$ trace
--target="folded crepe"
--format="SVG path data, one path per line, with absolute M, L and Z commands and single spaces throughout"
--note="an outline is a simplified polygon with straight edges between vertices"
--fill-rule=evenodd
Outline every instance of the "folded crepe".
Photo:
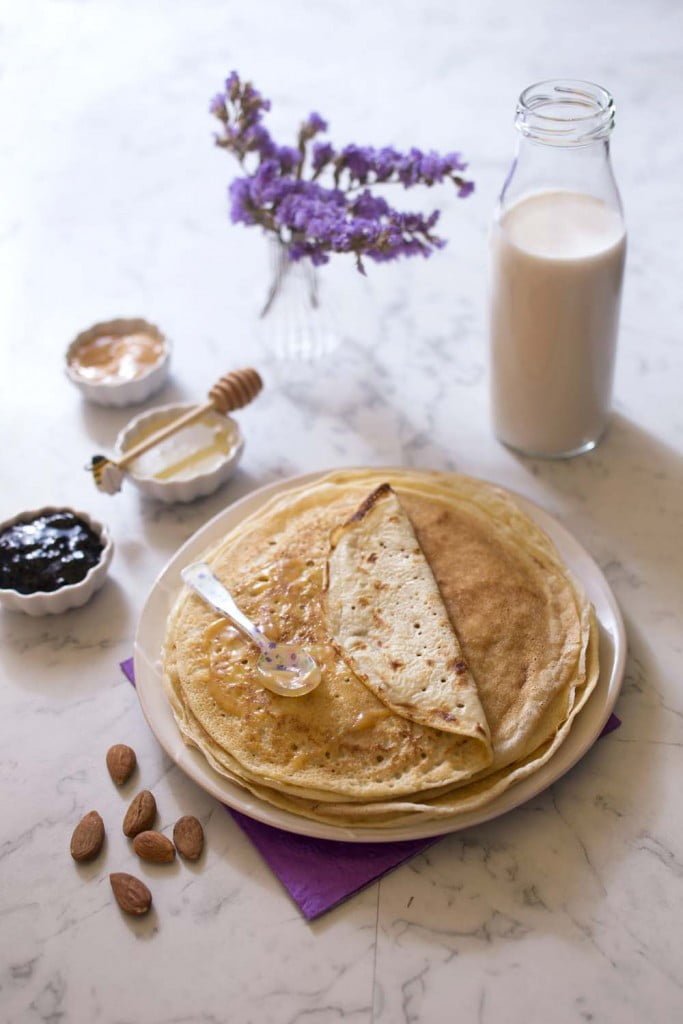
M 327 626 L 342 656 L 365 685 L 394 712 L 410 720 L 438 729 L 479 739 L 490 753 L 490 734 L 477 689 L 435 579 L 409 519 L 390 484 L 384 483 L 372 492 L 344 525 L 333 531 L 327 569 Z

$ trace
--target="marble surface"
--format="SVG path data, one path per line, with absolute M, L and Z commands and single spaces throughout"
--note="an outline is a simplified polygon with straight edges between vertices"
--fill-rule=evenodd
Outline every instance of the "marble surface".
M 683 481 L 680 200 L 683 11 L 674 1 L 465 3 L 288 2 L 28 0 L 0 6 L 2 86 L 0 249 L 0 418 L 3 438 L 0 516 L 52 501 L 80 506 L 110 523 L 117 545 L 111 580 L 90 606 L 59 618 L 36 620 L 0 613 L 1 922 L 0 1015 L 3 1021 L 139 1024 L 243 1022 L 433 1022 L 666 1024 L 682 1019 L 683 823 L 682 569 Z M 614 588 L 626 618 L 631 652 L 619 711 L 624 723 L 553 789 L 501 820 L 452 836 L 312 926 L 305 923 L 228 815 L 165 760 L 116 664 L 130 652 L 138 612 L 154 576 L 177 546 L 223 505 L 267 481 L 309 469 L 362 463 L 461 468 L 518 489 L 558 516 L 594 554 Z M 348 326 L 344 349 L 314 372 L 266 365 L 267 392 L 241 419 L 248 441 L 240 473 L 221 492 L 190 506 L 168 508 L 143 501 L 129 486 L 116 499 L 97 494 L 81 467 L 93 451 L 107 450 L 129 414 L 85 406 L 61 373 L 64 347 L 75 333 L 97 319 L 139 313 L 161 324 L 175 342 L 174 380 L 159 398 L 197 397 L 223 368 L 262 360 L 253 320 L 266 283 L 263 239 L 226 222 L 225 189 L 234 167 L 212 145 L 207 100 L 232 66 L 252 76 L 277 103 L 272 122 L 284 133 L 313 105 L 329 117 L 336 139 L 464 149 L 478 188 L 467 203 L 438 192 L 450 246 L 431 261 L 372 269 L 366 282 L 344 265 L 329 273 Z M 511 154 L 515 95 L 532 80 L 567 73 L 600 81 L 615 93 L 619 110 L 613 152 L 628 219 L 630 245 L 613 424 L 596 453 L 560 464 L 518 459 L 492 439 L 487 409 L 485 272 L 487 223 Z M 135 784 L 118 793 L 104 772 L 104 751 L 115 741 L 129 741 L 140 755 L 139 782 L 156 791 L 164 826 L 182 812 L 202 817 L 209 847 L 202 865 L 140 869 L 154 890 L 155 911 L 142 922 L 126 920 L 112 904 L 107 872 L 139 868 L 115 825 Z M 95 865 L 77 868 L 67 854 L 72 826 L 92 806 L 111 824 L 106 852 Z

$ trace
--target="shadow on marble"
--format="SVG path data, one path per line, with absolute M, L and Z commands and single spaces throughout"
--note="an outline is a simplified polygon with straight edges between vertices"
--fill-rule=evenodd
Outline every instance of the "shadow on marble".
M 614 414 L 608 433 L 602 443 L 592 452 L 569 461 L 550 461 L 517 457 L 544 485 L 564 499 L 572 500 L 580 512 L 590 520 L 591 531 L 605 538 L 617 555 L 601 560 L 601 566 L 611 585 L 638 589 L 656 579 L 658 601 L 674 606 L 681 601 L 680 581 L 683 574 L 683 546 L 680 542 L 683 531 L 683 454 L 674 450 L 621 414 Z
M 128 635 L 131 628 L 131 609 L 123 588 L 115 579 L 109 578 L 102 589 L 85 606 L 60 615 L 32 618 L 20 613 L 1 612 L 0 617 L 0 665 L 17 687 L 54 698 L 71 698 L 79 692 L 88 692 L 98 668 L 90 662 L 87 674 L 80 671 L 76 657 L 80 654 L 93 659 L 97 654 L 103 660 L 115 661 L 116 657 L 111 651 L 116 645 L 115 637 Z M 45 669 L 55 667 L 67 659 L 73 664 L 73 671 L 66 678 Z
M 613 887 L 619 888 L 622 861 L 627 860 L 639 829 L 615 796 L 612 778 L 603 784 L 599 765 L 584 765 L 587 777 L 577 785 L 576 770 L 535 799 L 492 822 L 449 836 L 382 881 L 381 915 L 393 947 L 406 945 L 415 955 L 420 945 L 442 950 L 445 957 L 476 955 L 500 943 L 507 945 L 537 934 L 552 936 L 570 944 L 583 942 L 612 918 Z M 654 775 L 634 773 L 629 805 L 652 798 Z M 623 835 L 623 821 L 630 821 L 630 838 Z M 624 764 L 619 768 L 623 784 Z
M 328 469 L 344 466 L 403 466 L 407 468 L 429 469 L 454 471 L 457 467 L 456 453 L 435 442 L 435 409 L 425 410 L 418 425 L 398 399 L 389 380 L 381 381 L 374 368 L 364 371 L 365 377 L 340 372 L 324 382 L 318 379 L 314 386 L 291 380 L 282 386 L 282 392 L 297 408 L 311 430 L 325 439 L 326 453 L 321 464 Z
M 168 877 L 178 876 L 184 867 L 184 861 L 181 865 L 180 859 L 177 855 L 171 863 L 155 863 L 143 860 L 139 858 L 134 869 L 134 872 L 153 892 L 157 882 Z M 167 833 L 163 825 L 158 822 L 153 827 L 171 838 Z
M 143 917 L 135 917 L 125 913 L 119 909 L 119 915 L 121 920 L 136 939 L 140 940 L 147 941 L 155 937 L 160 930 L 160 920 L 156 909 L 153 904 L 151 908 Z
M 140 496 L 141 526 L 145 539 L 157 549 L 163 549 L 170 555 L 196 531 L 216 515 L 246 495 L 272 481 L 275 477 L 271 474 L 258 477 L 251 472 L 240 467 L 232 478 L 217 491 L 212 494 L 184 504 L 165 504 Z
M 204 850 L 199 860 L 193 863 L 180 858 L 182 871 L 197 878 L 218 876 L 221 880 L 221 903 L 245 896 L 255 914 L 279 926 L 289 922 L 298 922 L 301 928 L 314 936 L 322 933 L 339 921 L 339 915 L 343 913 L 345 920 L 357 920 L 374 929 L 377 894 L 372 883 L 316 921 L 306 920 L 288 892 L 249 838 L 242 830 L 230 813 L 227 807 L 207 794 L 176 767 L 166 775 L 169 789 L 183 813 L 194 813 L 201 819 L 206 838 Z M 244 886 L 247 880 L 258 892 L 258 898 Z M 198 809 L 204 801 L 208 803 L 208 810 L 203 813 Z
M 649 771 L 651 752 L 645 744 L 660 742 L 667 737 L 668 716 L 677 714 L 671 694 L 665 696 L 671 684 L 663 664 L 668 638 L 673 658 L 680 617 L 683 612 L 683 454 L 671 448 L 627 418 L 617 413 L 602 444 L 588 455 L 563 463 L 521 459 L 579 523 L 582 539 L 601 566 L 620 603 L 625 621 L 629 648 L 624 686 L 616 709 L 625 723 L 612 742 L 622 748 L 628 743 L 630 766 L 637 779 Z M 660 637 L 660 650 L 653 650 L 651 637 L 654 625 Z
M 197 815 L 201 821 L 205 836 L 205 845 L 199 861 L 193 862 L 180 858 L 182 870 L 194 878 L 216 870 L 221 871 L 223 861 L 226 869 L 225 877 L 226 887 L 231 890 L 235 887 L 236 878 L 249 879 L 262 889 L 271 892 L 274 899 L 280 899 L 288 914 L 293 906 L 287 894 L 249 839 L 241 830 L 225 805 L 212 797 L 174 765 L 166 777 L 169 790 L 182 813 Z M 209 800 L 209 813 L 200 813 L 202 802 Z
M 100 852 L 94 860 L 83 862 L 74 862 L 74 867 L 81 882 L 86 883 L 95 883 L 100 880 L 107 874 L 109 870 L 118 870 L 111 867 L 111 846 L 110 837 L 105 833 L 103 844 Z
M 100 446 L 104 453 L 111 452 L 118 434 L 130 421 L 142 413 L 161 405 L 190 401 L 185 388 L 171 376 L 163 388 L 144 402 L 122 408 L 99 406 L 81 399 L 80 410 L 84 428 L 94 445 Z

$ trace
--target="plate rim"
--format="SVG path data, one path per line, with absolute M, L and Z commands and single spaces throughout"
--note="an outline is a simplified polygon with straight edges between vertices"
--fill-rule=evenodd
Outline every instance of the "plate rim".
M 621 691 L 625 671 L 627 640 L 623 617 L 615 595 L 599 565 L 578 539 L 560 520 L 520 492 L 495 482 L 477 478 L 513 496 L 559 548 L 556 535 L 584 560 L 592 575 L 592 584 L 600 590 L 612 618 L 609 629 L 596 609 L 602 647 L 606 634 L 614 637 L 610 660 L 606 666 L 601 653 L 599 678 L 594 691 L 577 717 L 566 740 L 546 764 L 481 808 L 445 819 L 430 820 L 391 829 L 357 828 L 314 821 L 268 804 L 215 771 L 201 752 L 186 745 L 181 736 L 166 695 L 162 694 L 167 717 L 171 718 L 175 742 L 166 739 L 148 694 L 147 665 L 141 635 L 152 612 L 155 597 L 190 549 L 206 547 L 211 541 L 209 535 L 226 519 L 238 518 L 234 525 L 256 511 L 271 498 L 339 471 L 370 470 L 380 473 L 402 472 L 415 467 L 343 467 L 305 472 L 266 483 L 227 505 L 191 534 L 169 558 L 150 586 L 137 621 L 133 653 L 137 694 L 143 714 L 155 738 L 169 758 L 194 782 L 232 811 L 243 814 L 268 826 L 307 837 L 355 843 L 382 843 L 435 838 L 488 822 L 513 810 L 539 795 L 566 775 L 588 752 L 599 737 L 615 706 Z M 604 687 L 607 691 L 598 706 L 593 699 Z M 585 588 L 587 582 L 569 566 L 570 570 Z M 582 724 L 586 735 L 575 742 Z M 149 670 L 159 681 L 157 668 L 149 665 Z M 586 712 L 590 712 L 590 727 L 586 732 Z M 414 470 L 427 473 L 432 470 Z

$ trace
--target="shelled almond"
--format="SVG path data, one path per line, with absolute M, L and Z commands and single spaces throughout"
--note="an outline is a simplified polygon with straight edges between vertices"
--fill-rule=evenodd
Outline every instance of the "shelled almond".
M 140 790 L 130 802 L 122 823 L 123 834 L 132 840 L 133 850 L 141 860 L 156 864 L 168 864 L 175 861 L 177 852 L 187 861 L 198 861 L 204 847 L 204 832 L 200 821 L 192 815 L 181 816 L 173 827 L 173 840 L 153 828 L 157 815 L 156 799 L 150 790 Z M 115 872 L 108 875 L 115 899 L 122 911 L 135 916 L 145 915 L 152 907 L 152 895 L 149 889 L 141 880 L 126 872 Z M 72 858 L 78 862 L 87 862 L 97 857 L 103 846 L 105 838 L 105 826 L 100 814 L 93 809 L 79 821 L 72 834 L 70 848 Z M 131 777 L 137 766 L 136 752 L 126 744 L 115 744 L 107 750 L 106 765 L 112 781 L 118 786 L 124 785 Z
M 168 838 L 158 831 L 148 830 L 136 835 L 133 842 L 133 848 L 136 854 L 143 860 L 160 864 L 174 862 L 176 851 L 174 845 Z
M 135 751 L 130 747 L 125 744 L 116 744 L 109 749 L 106 756 L 106 765 L 113 782 L 118 786 L 122 786 L 131 776 L 136 768 L 137 762 Z
M 149 830 L 153 826 L 157 813 L 156 801 L 152 793 L 147 790 L 143 790 L 134 797 L 125 815 L 122 827 L 124 835 L 132 839 L 141 832 Z
M 76 862 L 85 862 L 95 859 L 101 851 L 104 842 L 105 832 L 103 820 L 97 811 L 93 810 L 86 814 L 80 821 L 74 830 L 71 840 L 70 849 L 71 855 Z
M 146 885 L 134 876 L 127 873 L 120 872 L 110 874 L 110 883 L 116 900 L 120 908 L 126 913 L 137 916 L 142 916 L 148 912 L 152 904 L 152 894 Z
M 177 820 L 173 832 L 173 840 L 178 851 L 186 860 L 195 861 L 199 858 L 203 850 L 204 842 L 204 834 L 202 826 L 198 819 L 193 816 L 186 815 Z

